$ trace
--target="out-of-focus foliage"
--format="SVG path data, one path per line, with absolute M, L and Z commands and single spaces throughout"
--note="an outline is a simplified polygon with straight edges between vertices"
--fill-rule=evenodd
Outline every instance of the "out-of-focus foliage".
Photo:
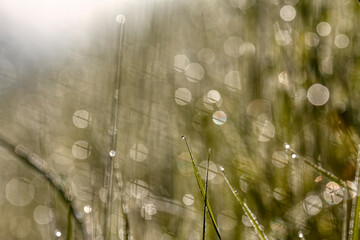
M 212 149 L 209 171 L 208 198 L 223 239 L 258 239 L 251 223 L 227 186 L 220 171 L 222 165 L 231 183 L 252 212 L 269 239 L 346 239 L 351 229 L 352 202 L 357 188 L 355 178 L 360 126 L 360 62 L 359 21 L 360 7 L 356 0 L 200 0 L 50 1 L 0 0 L 0 7 L 0 172 L 0 239 L 65 239 L 71 224 L 72 239 L 182 239 L 201 240 L 203 204 L 186 146 L 180 136 L 187 135 L 202 180 L 205 176 L 207 149 Z M 68 215 L 67 199 L 57 189 L 62 186 L 73 195 L 74 215 Z M 31 165 L 38 159 L 45 161 L 47 173 L 43 174 Z M 207 239 L 216 239 L 215 231 L 207 217 Z M 14 150 L 24 145 L 28 150 L 26 158 Z M 49 176 L 57 175 L 55 182 L 49 182 Z

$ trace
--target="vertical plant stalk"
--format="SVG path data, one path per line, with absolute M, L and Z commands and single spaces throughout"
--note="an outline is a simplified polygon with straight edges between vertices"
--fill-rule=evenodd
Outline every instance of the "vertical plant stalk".
M 261 240 L 268 240 L 268 239 L 263 230 L 263 229 L 257 221 L 255 216 L 247 205 L 244 201 L 239 195 L 237 191 L 237 190 L 234 189 L 230 183 L 226 175 L 223 167 L 220 168 L 223 176 L 228 186 L 238 202 L 241 206 L 244 211 L 248 217 L 257 234 Z
M 72 238 L 72 224 L 71 219 L 72 211 L 70 201 L 68 204 L 67 222 L 67 235 L 66 239 L 69 240 L 73 239 Z
M 332 173 L 328 171 L 320 166 L 314 163 L 308 159 L 297 154 L 293 149 L 289 148 L 286 149 L 288 153 L 295 156 L 296 157 L 291 157 L 297 159 L 298 159 L 302 161 L 309 166 L 315 170 L 319 173 L 325 176 L 336 183 L 340 186 L 344 188 L 348 188 L 348 187 L 345 181 L 342 180 L 338 177 Z
M 122 236 L 124 240 L 127 240 L 131 238 L 129 238 L 130 228 L 129 221 L 126 207 L 124 202 L 126 201 L 124 200 L 123 185 L 122 176 L 119 171 L 118 173 L 120 174 L 115 174 L 116 184 L 118 186 L 120 195 L 121 208 L 123 216 L 124 223 L 123 226 L 125 230 L 123 232 Z
M 348 225 L 347 221 L 348 213 L 347 215 L 348 207 L 348 199 L 349 193 L 348 188 L 343 188 L 344 193 L 343 207 L 344 215 L 343 219 L 342 234 L 342 240 L 346 240 L 347 238 L 347 229 Z
M 185 141 L 190 157 L 192 161 L 192 164 L 197 182 L 198 184 L 199 190 L 203 199 L 205 200 L 205 190 L 200 178 L 199 173 L 197 168 L 190 148 L 188 142 L 186 138 L 187 137 L 183 135 L 182 137 Z M 221 239 L 220 233 L 215 219 L 210 204 L 207 198 L 206 202 L 207 210 L 209 216 L 211 220 L 217 235 L 218 239 L 222 240 Z
M 124 23 L 119 23 L 120 27 L 118 28 L 117 41 L 116 43 L 117 51 L 115 62 L 116 69 L 114 83 L 114 89 L 111 114 L 111 119 L 112 135 L 110 141 L 110 151 L 114 153 L 108 157 L 109 161 L 108 162 L 108 168 L 106 174 L 108 178 L 107 181 L 107 199 L 105 211 L 104 228 L 104 236 L 105 240 L 111 239 L 110 235 L 110 231 L 108 231 L 108 228 L 111 228 L 111 221 L 113 186 L 114 160 L 114 157 L 116 153 L 117 137 L 117 121 L 118 115 L 119 95 L 121 79 L 121 70 L 124 40 Z
M 124 234 L 124 239 L 127 240 L 131 238 L 129 236 L 130 232 L 130 228 L 129 221 L 127 213 L 127 210 L 124 203 L 121 204 L 123 214 L 124 216 L 124 222 L 125 228 L 124 232 L 123 236 Z
M 207 196 L 208 180 L 209 164 L 211 152 L 211 149 L 209 149 L 208 157 L 207 162 L 206 170 L 205 187 L 205 193 L 204 204 L 203 221 L 203 240 L 205 240 L 206 226 L 206 217 L 207 203 L 206 205 L 207 200 Z
M 354 240 L 358 240 L 359 238 L 359 218 L 360 212 L 359 214 L 360 208 L 360 191 L 359 186 L 360 180 L 359 176 L 360 168 L 360 144 L 358 147 L 358 153 L 356 169 L 355 182 L 356 187 L 357 191 L 356 197 L 353 199 L 352 206 L 350 223 L 349 232 L 349 239 Z

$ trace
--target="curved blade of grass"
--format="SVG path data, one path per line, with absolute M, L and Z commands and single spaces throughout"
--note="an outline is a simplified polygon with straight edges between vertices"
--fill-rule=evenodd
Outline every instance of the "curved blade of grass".
M 293 153 L 295 157 L 295 158 L 300 160 L 315 170 L 319 173 L 325 176 L 339 185 L 345 188 L 349 188 L 348 187 L 345 181 L 341 180 L 341 179 L 332 173 L 328 171 L 320 166 L 314 163 L 310 160 L 297 154 L 293 149 L 289 148 L 286 148 L 287 152 L 292 155 Z
M 207 199 L 207 194 L 208 180 L 209 164 L 211 152 L 211 149 L 209 149 L 208 157 L 207 162 L 206 170 L 205 187 L 205 193 L 204 204 L 203 221 L 203 240 L 205 240 L 206 224 L 206 215 L 207 203 L 206 205 Z
M 15 146 L 7 141 L 0 137 L 0 142 L 5 148 L 5 146 L 14 152 L 17 156 L 24 160 L 34 168 L 45 177 L 45 178 L 57 191 L 65 202 L 67 203 L 71 210 L 67 213 L 72 215 L 76 221 L 80 224 L 82 231 L 84 239 L 88 239 L 89 237 L 85 230 L 89 227 L 87 222 L 82 220 L 76 213 L 79 213 L 79 205 L 74 200 L 75 198 L 73 193 L 68 185 L 65 180 L 62 179 L 60 175 L 56 173 L 54 169 L 49 166 L 46 161 L 39 156 L 34 153 L 29 149 L 22 145 L 17 145 Z
M 87 223 L 78 217 L 76 213 L 78 208 L 76 202 L 74 201 L 74 197 L 71 190 L 64 180 L 62 179 L 60 175 L 55 172 L 55 170 L 48 166 L 47 162 L 31 151 L 31 150 L 20 144 L 17 144 L 4 136 L 0 134 L 0 145 L 10 153 L 14 154 L 18 157 L 23 160 L 45 177 L 45 178 L 54 188 L 60 195 L 63 200 L 67 203 L 70 204 L 71 212 L 74 218 L 80 225 L 84 240 L 89 238 L 85 230 L 87 227 Z
M 358 153 L 356 170 L 355 181 L 356 186 L 357 190 L 357 194 L 355 198 L 353 199 L 352 206 L 350 223 L 349 232 L 349 239 L 356 240 L 354 239 L 359 239 L 359 231 L 360 203 L 360 191 L 359 186 L 360 180 L 359 176 L 360 168 L 360 144 L 358 147 Z
M 199 173 L 197 168 L 188 143 L 186 136 L 184 136 L 183 134 L 182 139 L 184 139 L 192 161 L 192 165 L 194 170 L 195 175 L 198 185 L 202 197 L 205 201 L 205 190 L 200 178 Z M 221 239 L 220 233 L 218 228 L 209 202 L 207 198 L 206 201 L 207 210 L 208 214 L 211 220 L 217 235 L 218 239 L 222 240 Z
M 238 191 L 234 189 L 230 183 L 225 173 L 224 168 L 221 167 L 221 171 L 224 178 L 227 184 L 238 202 L 241 206 L 248 217 L 251 223 L 260 239 L 265 240 L 267 240 L 268 239 L 264 232 L 262 228 L 256 219 L 255 215 L 252 213 L 250 209 L 245 202 L 241 198 L 237 192 Z

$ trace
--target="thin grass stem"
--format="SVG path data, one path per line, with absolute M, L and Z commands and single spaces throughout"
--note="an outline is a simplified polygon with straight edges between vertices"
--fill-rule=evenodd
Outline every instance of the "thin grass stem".
M 197 182 L 198 184 L 199 190 L 203 199 L 205 200 L 205 189 L 201 181 L 198 170 L 195 163 L 192 153 L 187 140 L 186 138 L 187 137 L 183 135 L 182 137 L 185 141 L 190 157 L 192 161 L 192 164 Z M 218 239 L 222 240 L 221 239 L 220 233 L 214 216 L 212 211 L 211 206 L 208 200 L 209 199 L 206 199 L 206 203 L 207 209 L 206 207 L 209 216 L 211 220 L 217 235 Z
M 342 235 L 342 240 L 347 239 L 347 210 L 348 206 L 347 201 L 349 194 L 349 187 L 346 182 L 320 166 L 314 163 L 310 160 L 297 154 L 288 144 L 285 144 L 285 147 L 288 153 L 295 159 L 299 159 L 309 166 L 311 167 L 319 173 L 325 176 L 339 185 L 343 188 L 345 192 L 344 197 L 344 202 L 343 206 L 344 210 L 343 226 Z M 350 225 L 349 223 L 348 239 L 351 240 L 359 239 L 359 219 L 360 203 L 359 199 L 360 192 L 358 191 L 357 197 L 353 199 L 351 214 Z M 355 180 L 356 188 L 359 184 L 359 177 L 360 155 L 360 145 L 359 150 L 357 162 L 357 167 Z
M 345 193 L 344 195 L 343 206 L 344 215 L 343 218 L 342 235 L 342 240 L 346 240 L 347 238 L 347 232 L 348 222 L 347 220 L 348 216 L 347 212 L 348 208 L 348 195 L 349 193 L 348 188 L 343 188 L 343 189 Z
M 228 186 L 238 202 L 241 206 L 245 213 L 248 217 L 251 223 L 260 239 L 265 240 L 267 240 L 268 239 L 263 230 L 263 227 L 261 227 L 257 220 L 255 216 L 247 205 L 244 201 L 239 195 L 238 193 L 230 183 L 226 175 L 223 167 L 221 167 L 221 171 L 224 178 Z
M 355 182 L 357 193 L 356 197 L 353 199 L 352 206 L 350 223 L 349 232 L 349 239 L 353 240 L 358 239 L 359 239 L 359 221 L 360 201 L 360 191 L 359 186 L 360 180 L 359 176 L 360 168 L 360 144 L 358 147 L 358 153 L 356 169 Z
M 206 224 L 206 215 L 207 203 L 206 205 L 207 200 L 207 196 L 208 180 L 209 164 L 211 152 L 211 149 L 209 149 L 208 157 L 207 162 L 206 170 L 205 187 L 205 193 L 204 204 L 203 221 L 203 240 L 205 240 Z
M 291 148 L 287 148 L 287 152 L 292 156 L 292 158 L 301 160 L 302 161 L 309 166 L 315 170 L 319 173 L 325 176 L 336 183 L 340 186 L 344 188 L 348 188 L 348 187 L 345 181 L 342 180 L 338 177 L 332 173 L 318 165 L 314 163 L 310 160 L 306 158 L 301 156 Z

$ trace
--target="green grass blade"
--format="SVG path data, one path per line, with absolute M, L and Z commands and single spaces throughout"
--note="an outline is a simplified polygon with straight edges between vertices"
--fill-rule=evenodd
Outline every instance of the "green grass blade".
M 357 160 L 356 173 L 355 178 L 355 182 L 357 190 L 357 194 L 355 198 L 353 199 L 352 206 L 351 216 L 349 232 L 349 239 L 356 240 L 354 239 L 358 240 L 359 238 L 359 222 L 360 212 L 359 214 L 360 208 L 360 193 L 359 186 L 360 180 L 359 176 L 360 168 L 360 145 L 359 147 Z
M 310 160 L 297 154 L 287 143 L 285 147 L 288 154 L 290 154 L 293 159 L 299 159 L 319 173 L 325 176 L 329 179 L 336 183 L 340 186 L 345 190 L 344 203 L 344 211 L 345 213 L 343 223 L 343 228 L 342 239 L 346 239 L 347 218 L 346 214 L 347 210 L 347 197 L 349 192 L 349 188 L 345 181 L 344 181 L 332 173 L 328 171 L 320 166 L 314 163 Z M 358 227 L 353 229 L 353 226 L 359 226 L 359 221 L 360 201 L 358 200 L 359 196 L 359 191 L 356 198 L 354 198 L 353 203 L 351 215 L 350 225 L 348 239 L 354 240 L 359 238 L 359 232 Z M 360 160 L 358 156 L 358 163 L 355 181 L 359 186 L 359 177 L 358 179 L 359 171 L 359 162 Z
M 60 175 L 56 173 L 54 169 L 49 166 L 46 161 L 21 144 L 15 145 L 11 143 L 1 136 L 0 137 L 0 145 L 10 150 L 8 151 L 13 151 L 17 156 L 24 160 L 44 176 L 47 181 L 54 187 L 60 195 L 63 200 L 67 203 L 71 210 L 68 214 L 70 213 L 79 224 L 80 224 L 84 239 L 87 235 L 86 230 L 88 227 L 88 223 L 79 218 L 76 213 L 79 212 L 79 208 L 74 200 L 74 196 L 70 188 L 64 179 Z
M 183 134 L 182 139 L 184 139 L 192 161 L 192 165 L 194 170 L 195 175 L 198 185 L 202 197 L 205 201 L 205 189 L 201 181 L 198 170 L 195 163 L 193 156 L 187 140 L 185 136 Z M 211 220 L 217 235 L 219 240 L 221 240 L 221 238 L 219 230 L 215 219 L 209 202 L 208 199 L 206 200 L 207 210 L 208 214 Z
M 241 206 L 248 217 L 257 234 L 262 240 L 266 240 L 268 239 L 259 223 L 258 222 L 255 216 L 247 205 L 239 195 L 237 191 L 237 190 L 234 189 L 230 183 L 225 173 L 224 168 L 221 168 L 221 171 L 224 178 L 227 184 L 238 202 Z
M 344 195 L 343 206 L 344 215 L 343 218 L 342 235 L 342 240 L 346 240 L 347 238 L 347 231 L 348 223 L 347 219 L 348 215 L 348 198 L 349 192 L 347 188 L 343 188 L 343 189 L 345 193 Z
M 205 240 L 206 224 L 206 215 L 207 203 L 206 205 L 207 200 L 207 196 L 208 180 L 209 164 L 211 153 L 211 149 L 209 149 L 209 152 L 207 162 L 206 170 L 205 187 L 205 193 L 204 204 L 203 221 L 203 240 Z
M 348 187 L 345 181 L 341 180 L 340 178 L 336 176 L 332 173 L 328 171 L 320 166 L 314 163 L 310 160 L 297 154 L 294 150 L 289 147 L 286 150 L 291 156 L 294 159 L 298 159 L 302 161 L 309 166 L 315 170 L 319 173 L 325 176 L 336 183 L 340 186 L 344 188 L 348 188 Z

